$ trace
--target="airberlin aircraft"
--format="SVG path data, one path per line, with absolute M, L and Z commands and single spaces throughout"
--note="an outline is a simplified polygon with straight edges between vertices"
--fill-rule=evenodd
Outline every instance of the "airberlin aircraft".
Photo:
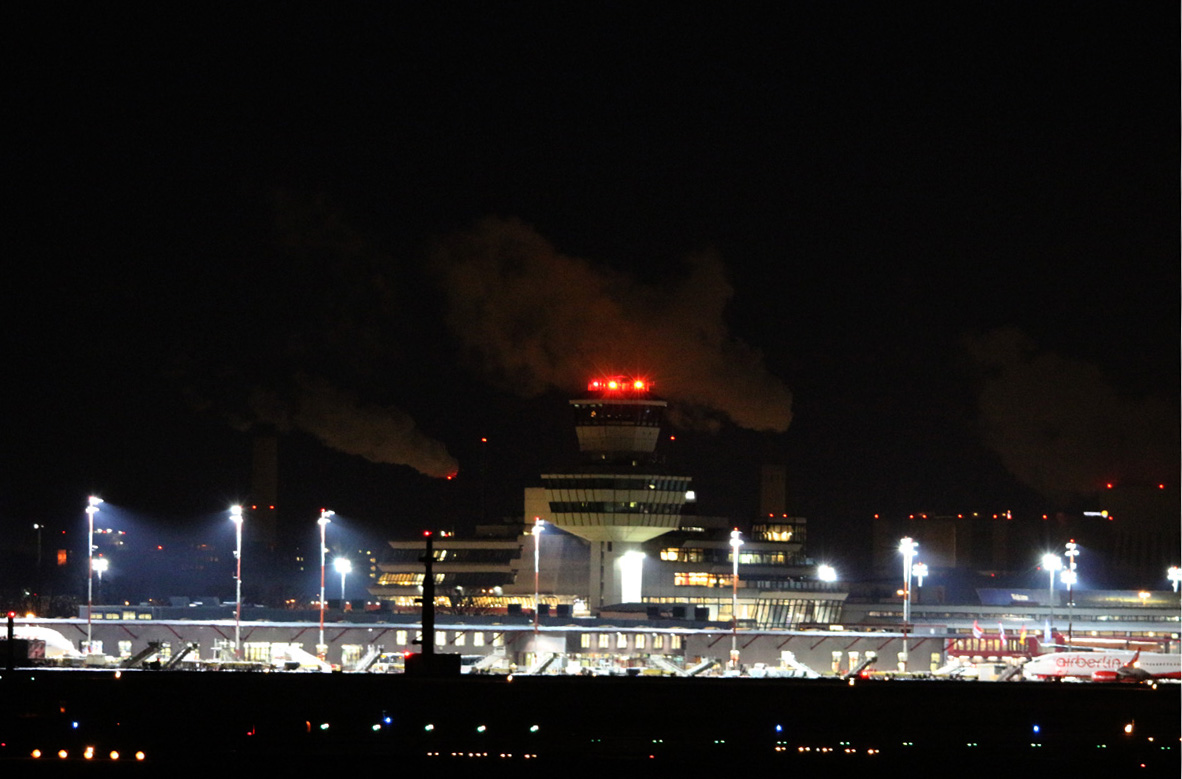
M 1153 653 L 1115 650 L 1087 652 L 1079 651 L 1042 654 L 1023 665 L 1023 676 L 1028 679 L 1074 678 L 1102 682 L 1123 681 L 1136 682 L 1154 679 L 1179 679 L 1182 675 L 1182 655 Z

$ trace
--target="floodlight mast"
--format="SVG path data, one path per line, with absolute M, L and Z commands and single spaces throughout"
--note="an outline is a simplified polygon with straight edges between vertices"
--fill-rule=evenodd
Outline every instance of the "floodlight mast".
M 905 537 L 900 541 L 899 550 L 903 556 L 904 568 L 903 634 L 902 670 L 906 671 L 909 658 L 908 643 L 908 633 L 910 629 L 911 615 L 911 579 L 913 574 L 912 561 L 917 554 L 918 544 L 910 537 Z
M 95 548 L 93 543 L 94 527 L 94 516 L 99 510 L 98 506 L 103 503 L 103 499 L 93 496 L 89 496 L 86 510 L 88 517 L 88 574 L 87 597 L 87 633 L 86 654 L 91 654 L 93 594 L 94 558 L 93 552 Z
M 243 515 L 241 505 L 235 505 L 230 508 L 231 520 L 236 525 L 236 549 L 235 553 L 236 563 L 235 581 L 236 585 L 236 594 L 235 611 L 236 615 L 235 626 L 235 658 L 241 660 L 240 626 L 241 618 L 241 607 L 242 597 L 241 590 L 242 578 L 241 574 Z
M 738 614 L 737 597 L 739 550 L 743 543 L 739 529 L 735 528 L 731 531 L 729 544 L 732 548 L 733 567 L 732 582 L 732 638 L 730 656 L 730 664 L 733 670 L 738 670 L 740 666 L 740 655 L 737 645 L 737 632 Z
M 334 511 L 322 509 L 317 523 L 320 528 L 320 584 L 319 607 L 319 624 L 318 655 L 321 660 L 325 659 L 327 649 L 324 643 L 325 582 L 326 544 L 326 526 L 331 523 L 331 517 L 335 515 Z

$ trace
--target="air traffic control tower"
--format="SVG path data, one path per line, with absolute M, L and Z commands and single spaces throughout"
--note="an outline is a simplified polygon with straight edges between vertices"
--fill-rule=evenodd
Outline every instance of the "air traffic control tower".
M 591 543 L 589 606 L 593 611 L 610 604 L 641 601 L 643 555 L 638 547 L 644 542 L 678 528 L 691 477 L 667 475 L 659 464 L 657 449 L 666 402 L 650 394 L 649 384 L 642 379 L 618 377 L 592 380 L 584 397 L 571 400 L 582 461 L 576 472 L 541 475 L 550 513 L 547 521 Z

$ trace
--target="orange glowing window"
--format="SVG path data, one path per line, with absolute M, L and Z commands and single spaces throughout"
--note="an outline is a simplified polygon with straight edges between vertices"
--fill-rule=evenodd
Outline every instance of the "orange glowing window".
M 68 554 L 67 550 L 63 549 L 59 549 L 56 554 L 57 566 L 65 566 L 68 561 Z

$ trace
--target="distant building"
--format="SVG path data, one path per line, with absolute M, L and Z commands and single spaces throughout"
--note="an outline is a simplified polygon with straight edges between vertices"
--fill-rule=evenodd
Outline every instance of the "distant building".
M 678 528 L 692 478 L 667 474 L 656 453 L 666 401 L 651 395 L 649 383 L 639 378 L 616 377 L 593 380 L 584 396 L 569 402 L 575 413 L 575 430 L 583 460 L 578 469 L 542 475 L 547 510 L 539 517 L 587 541 L 591 551 L 587 597 L 593 610 L 612 603 L 641 601 L 642 576 L 639 571 L 643 543 Z
M 691 477 L 665 474 L 656 451 L 665 402 L 651 395 L 646 382 L 619 378 L 593 382 L 585 397 L 571 401 L 581 458 L 577 467 L 542 475 L 543 486 L 525 489 L 521 521 L 478 527 L 475 538 L 442 537 L 434 540 L 434 577 L 438 604 L 473 612 L 531 610 L 536 585 L 542 610 L 577 615 L 626 612 L 642 619 L 683 619 L 731 622 L 737 600 L 740 623 L 770 627 L 838 621 L 846 594 L 836 582 L 820 582 L 816 565 L 806 556 L 807 520 L 786 513 L 786 469 L 776 464 L 762 468 L 760 503 L 763 514 L 750 522 L 682 513 L 689 501 Z M 400 608 L 414 608 L 424 578 L 424 539 L 391 540 L 390 550 L 379 563 L 380 574 L 370 593 Z M 736 586 L 731 533 L 740 531 L 739 576 Z

